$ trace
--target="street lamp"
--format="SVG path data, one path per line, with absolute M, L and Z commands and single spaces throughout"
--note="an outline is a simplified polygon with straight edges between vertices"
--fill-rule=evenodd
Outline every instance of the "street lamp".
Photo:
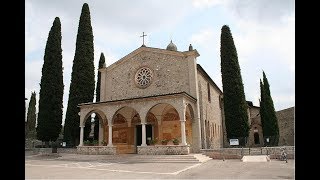
M 25 102 L 25 123 L 27 121 L 26 117 L 26 100 Z M 27 98 L 24 99 L 27 100 L 29 99 Z

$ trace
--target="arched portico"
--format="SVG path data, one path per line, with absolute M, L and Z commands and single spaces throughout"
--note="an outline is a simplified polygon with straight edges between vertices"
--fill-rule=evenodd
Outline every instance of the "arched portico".
M 198 123 L 194 123 L 196 118 L 195 117 L 194 112 L 196 105 L 196 101 L 184 93 L 178 93 L 176 94 L 162 95 L 140 99 L 139 98 L 135 99 L 117 100 L 108 102 L 92 103 L 84 104 L 80 105 L 80 120 L 83 125 L 83 120 L 89 116 L 91 111 L 98 109 L 99 110 L 99 114 L 104 120 L 104 138 L 108 145 L 106 148 L 116 148 L 118 153 L 131 153 L 135 152 L 136 148 L 151 149 L 149 140 L 158 139 L 158 145 L 161 145 L 161 140 L 165 139 L 169 140 L 168 146 L 172 146 L 172 148 L 182 149 L 181 154 L 189 153 L 189 147 L 192 146 L 199 136 Z M 174 146 L 172 141 L 176 137 L 179 141 L 179 146 Z M 195 150 L 199 148 L 196 143 Z M 164 151 L 166 147 L 161 147 Z M 159 154 L 167 152 L 163 151 Z M 140 153 L 145 153 L 141 151 Z

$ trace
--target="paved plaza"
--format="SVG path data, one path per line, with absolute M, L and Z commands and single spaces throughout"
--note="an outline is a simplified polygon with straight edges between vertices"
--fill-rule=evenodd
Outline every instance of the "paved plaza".
M 239 160 L 210 160 L 206 162 L 195 161 L 187 156 L 178 156 L 174 159 L 174 155 L 165 157 L 166 161 L 159 158 L 145 155 L 130 154 L 111 156 L 113 155 L 93 155 L 65 154 L 62 153 L 55 156 L 25 154 L 25 178 L 28 179 L 295 179 L 294 173 L 295 165 L 294 160 L 288 160 L 288 163 L 283 161 L 273 160 L 270 162 L 242 162 Z

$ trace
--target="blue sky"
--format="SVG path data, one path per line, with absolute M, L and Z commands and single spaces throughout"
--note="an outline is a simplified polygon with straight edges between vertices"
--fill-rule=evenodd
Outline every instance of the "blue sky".
M 43 63 L 44 51 L 49 32 L 55 17 L 59 17 L 61 21 L 62 37 L 63 72 L 65 89 L 64 94 L 64 117 L 67 106 L 73 59 L 75 51 L 76 38 L 79 20 L 83 3 L 87 2 L 90 8 L 94 39 L 94 63 L 97 69 L 100 52 L 104 53 L 108 66 L 142 45 L 141 33 L 146 32 L 145 42 L 146 46 L 165 49 L 172 38 L 179 51 L 187 51 L 190 43 L 199 53 L 198 62 L 222 90 L 220 62 L 220 41 L 221 27 L 226 24 L 230 27 L 237 50 L 245 92 L 246 99 L 258 107 L 260 94 L 259 80 L 262 76 L 262 70 L 264 70 L 269 81 L 271 93 L 276 111 L 295 106 L 295 13 L 293 0 L 163 0 L 119 0 L 115 1 L 109 0 L 94 0 L 90 1 L 74 0 L 58 0 L 54 1 L 46 0 L 26 0 L 25 29 L 25 97 L 30 99 L 31 91 L 36 91 L 38 101 L 39 95 L 41 72 Z

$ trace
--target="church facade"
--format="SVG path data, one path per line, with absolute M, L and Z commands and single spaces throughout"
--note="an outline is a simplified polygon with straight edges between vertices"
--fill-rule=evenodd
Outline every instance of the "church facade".
M 201 66 L 197 62 L 198 52 L 190 45 L 188 51 L 178 51 L 176 46 L 171 41 L 166 49 L 147 47 L 143 45 L 111 65 L 100 69 L 101 77 L 101 81 L 100 102 L 80 104 L 80 143 L 78 147 L 84 147 L 83 140 L 83 136 L 85 121 L 94 112 L 99 118 L 99 145 L 106 143 L 106 148 L 112 148 L 117 154 L 126 153 L 138 153 L 144 154 L 155 149 L 168 151 L 168 149 L 180 149 L 185 154 L 192 152 L 198 152 L 202 149 L 211 148 L 219 148 L 223 147 L 223 129 L 223 117 L 222 92 Z M 174 145 L 172 139 L 177 139 L 180 145 Z M 167 141 L 167 145 L 161 144 Z M 152 142 L 156 142 L 154 146 Z

